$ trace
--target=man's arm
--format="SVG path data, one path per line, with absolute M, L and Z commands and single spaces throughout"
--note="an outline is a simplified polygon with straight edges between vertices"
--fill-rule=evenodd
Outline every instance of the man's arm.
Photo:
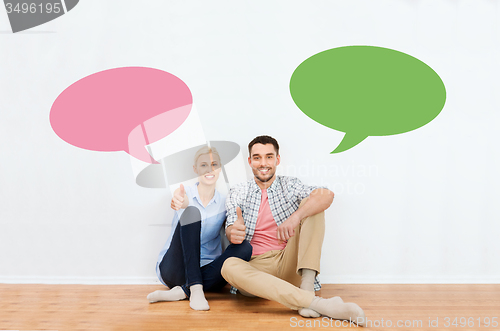
M 239 244 L 244 240 L 245 232 L 245 228 L 243 219 L 240 207 L 239 208 L 240 203 L 239 198 L 241 188 L 237 187 L 230 188 L 230 190 L 228 195 L 226 199 L 226 217 L 227 215 L 225 234 L 229 241 L 234 244 Z
M 334 193 L 326 188 L 319 188 L 312 191 L 305 203 L 300 207 L 285 221 L 278 227 L 277 236 L 278 240 L 285 241 L 294 235 L 294 229 L 299 225 L 301 220 L 303 219 L 321 212 L 327 209 L 333 201 Z
M 298 219 L 297 225 L 303 219 L 321 212 L 329 208 L 333 201 L 334 196 L 333 192 L 327 189 L 323 188 L 319 188 L 312 191 L 305 203 L 299 209 L 293 213 L 290 217 L 297 217 Z

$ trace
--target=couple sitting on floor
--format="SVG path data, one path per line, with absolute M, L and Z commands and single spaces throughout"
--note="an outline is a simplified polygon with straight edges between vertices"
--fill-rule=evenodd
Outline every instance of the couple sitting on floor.
M 274 138 L 260 135 L 250 142 L 248 162 L 255 178 L 231 188 L 226 200 L 215 188 L 221 169 L 221 159 L 215 148 L 204 147 L 196 153 L 193 167 L 199 181 L 196 185 L 185 189 L 182 185 L 174 193 L 171 206 L 176 212 L 170 237 L 160 253 L 156 269 L 160 280 L 169 290 L 152 292 L 147 296 L 150 302 L 183 300 L 189 298 L 191 308 L 197 310 L 208 310 L 209 306 L 203 291 L 218 291 L 228 283 L 232 285 L 231 292 L 238 290 L 244 295 L 264 298 L 275 301 L 296 310 L 304 317 L 318 317 L 322 315 L 337 319 L 351 320 L 363 326 L 365 314 L 356 303 L 346 303 L 338 296 L 326 299 L 314 295 L 321 286 L 316 278 L 320 270 L 320 259 L 325 227 L 324 211 L 332 204 L 334 194 L 329 189 L 305 185 L 295 177 L 275 175 L 276 167 L 280 164 L 279 146 Z M 220 239 L 220 229 L 225 219 L 226 223 L 225 232 L 230 244 L 222 254 Z

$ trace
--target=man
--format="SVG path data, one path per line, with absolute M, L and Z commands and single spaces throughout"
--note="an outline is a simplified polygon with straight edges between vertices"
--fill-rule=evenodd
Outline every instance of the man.
M 276 167 L 280 164 L 279 145 L 274 138 L 267 136 L 258 136 L 248 144 L 249 154 L 248 162 L 255 177 L 247 182 L 236 186 L 230 190 L 226 203 L 227 214 L 226 225 L 226 234 L 230 242 L 236 244 L 240 243 L 245 239 L 249 241 L 253 248 L 252 259 L 248 262 L 233 257 L 226 260 L 222 268 L 222 275 L 231 285 L 245 295 L 252 295 L 276 301 L 290 308 L 295 309 L 304 317 L 318 317 L 324 315 L 337 319 L 344 319 L 353 321 L 360 325 L 364 324 L 364 311 L 355 303 L 344 303 L 340 297 L 325 299 L 315 296 L 314 291 L 321 288 L 316 278 L 320 270 L 320 259 L 325 227 L 324 211 L 331 205 L 334 195 L 329 189 L 303 185 L 299 179 L 292 177 L 275 175 Z

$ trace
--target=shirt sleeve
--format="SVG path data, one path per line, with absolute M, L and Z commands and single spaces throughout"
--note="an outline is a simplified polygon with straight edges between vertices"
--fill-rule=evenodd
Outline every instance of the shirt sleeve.
M 327 187 L 323 186 L 312 186 L 303 184 L 298 178 L 292 177 L 290 179 L 289 187 L 294 199 L 300 204 L 302 200 L 308 197 L 311 193 L 313 190 L 321 188 L 328 189 Z
M 226 228 L 231 225 L 236 221 L 237 217 L 236 209 L 239 205 L 241 209 L 241 192 L 240 194 L 241 188 L 238 186 L 231 188 L 228 195 L 226 199 Z

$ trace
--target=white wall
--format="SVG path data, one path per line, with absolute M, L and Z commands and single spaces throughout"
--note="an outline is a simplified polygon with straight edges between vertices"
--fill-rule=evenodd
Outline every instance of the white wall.
M 0 7 L 0 282 L 85 283 L 156 283 L 154 268 L 157 255 L 167 237 L 173 212 L 169 209 L 170 193 L 166 190 L 141 188 L 135 184 L 129 156 L 123 152 L 107 153 L 79 149 L 59 139 L 49 125 L 49 110 L 57 95 L 74 82 L 97 71 L 124 66 L 148 66 L 171 72 L 186 82 L 191 89 L 208 140 L 233 140 L 244 148 L 255 135 L 270 134 L 281 142 L 282 172 L 300 177 L 304 182 L 328 185 L 337 195 L 327 214 L 327 230 L 322 259 L 322 280 L 326 283 L 499 283 L 500 277 L 499 213 L 496 204 L 500 198 L 499 113 L 500 6 L 494 1 L 408 0 L 386 1 L 178 1 L 84 0 L 65 16 L 22 33 L 12 35 L 5 11 Z M 288 86 L 291 73 L 303 60 L 318 52 L 335 47 L 358 44 L 381 46 L 405 52 L 426 62 L 441 76 L 447 88 L 447 102 L 441 114 L 431 123 L 413 132 L 387 137 L 370 137 L 354 148 L 341 154 L 330 154 L 344 134 L 322 126 L 301 113 L 290 97 Z

